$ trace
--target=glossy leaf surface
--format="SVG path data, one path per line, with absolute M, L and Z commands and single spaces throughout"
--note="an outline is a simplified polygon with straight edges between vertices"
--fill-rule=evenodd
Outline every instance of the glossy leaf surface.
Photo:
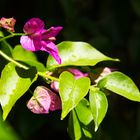
M 132 80 L 131 78 L 130 78 L 126 75 L 120 72 L 112 72 L 112 73 L 108 75 L 100 81 L 99 81 L 98 85 L 100 88 L 104 88 L 109 90 L 126 98 L 130 100 L 136 101 L 140 102 L 140 94 L 139 90 L 135 84 Z
M 62 103 L 62 110 L 61 119 L 65 118 L 68 113 L 80 102 L 80 100 L 84 98 L 88 92 L 90 84 L 90 81 L 88 77 L 84 77 L 77 79 L 75 79 L 73 75 L 70 73 L 66 71 L 61 74 L 59 79 L 60 79 L 59 91 Z
M 59 54 L 62 60 L 62 64 L 59 65 L 53 58 L 54 57 L 49 56 L 47 63 L 47 67 L 50 69 L 53 69 L 59 67 L 72 65 L 79 66 L 86 66 L 88 65 L 93 66 L 97 64 L 97 63 L 102 61 L 111 60 L 115 61 L 118 59 L 113 59 L 109 57 L 106 56 L 94 48 L 94 47 L 87 43 L 83 42 L 77 42 L 65 41 L 57 45 L 59 50 Z
M 98 91 L 100 90 L 93 87 L 91 87 L 90 90 L 89 99 L 91 110 L 93 117 L 95 125 L 95 130 L 96 132 L 98 128 L 103 119 L 104 118 L 108 108 L 108 103 L 105 95 L 102 91 Z
M 36 70 L 35 68 L 31 68 L 28 70 L 24 70 L 15 66 L 13 63 L 10 63 L 6 65 L 2 72 L 0 82 L 0 101 L 3 111 L 3 119 L 5 120 L 6 118 L 13 106 L 20 97 L 28 90 L 31 85 L 36 79 Z

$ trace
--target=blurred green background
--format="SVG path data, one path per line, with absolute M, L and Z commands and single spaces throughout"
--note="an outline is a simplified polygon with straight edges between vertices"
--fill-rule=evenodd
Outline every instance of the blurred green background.
M 45 21 L 47 27 L 60 25 L 64 27 L 63 31 L 59 34 L 57 42 L 58 43 L 64 40 L 77 41 L 84 41 L 89 43 L 102 52 L 111 57 L 118 58 L 122 61 L 112 66 L 131 77 L 140 89 L 140 63 L 139 65 L 140 57 L 140 0 L 41 0 L 37 1 L 33 0 L 16 1 L 12 0 L 0 0 L 0 17 L 14 17 L 17 21 L 15 28 L 16 32 L 22 32 L 23 26 L 27 20 L 33 17 L 38 17 Z M 67 117 L 64 121 L 60 121 L 60 115 L 61 111 L 56 112 L 52 112 L 48 115 L 37 115 L 33 114 L 27 109 L 26 104 L 27 100 L 31 97 L 27 93 L 18 101 L 7 119 L 8 123 L 3 123 L 0 120 L 0 140 L 16 140 L 20 139 L 25 140 L 45 140 L 54 139 L 69 140 L 67 132 Z M 109 108 L 106 116 L 98 131 L 95 135 L 95 140 L 140 140 L 140 103 L 130 101 L 114 94 L 108 98 L 109 102 Z M 17 41 L 19 42 L 19 37 L 18 40 L 9 42 L 16 46 Z M 42 56 L 38 54 L 39 59 L 42 61 Z M 107 62 L 108 66 L 110 66 Z

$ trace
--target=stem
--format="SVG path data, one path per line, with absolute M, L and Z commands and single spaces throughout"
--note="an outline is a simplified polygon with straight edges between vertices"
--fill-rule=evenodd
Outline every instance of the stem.
M 11 62 L 12 62 L 19 67 L 20 67 L 26 70 L 29 68 L 27 67 L 24 65 L 23 65 L 20 63 L 11 58 L 3 52 L 0 50 L 0 55 L 2 56 L 7 60 Z M 10 35 L 0 38 L 0 42 L 9 38 L 16 36 L 21 36 L 26 34 L 23 33 L 11 33 Z
M 27 70 L 28 70 L 28 67 L 16 61 L 4 53 L 0 50 L 0 55 L 2 56 L 7 60 L 13 63 L 19 67 L 24 69 Z M 59 81 L 59 79 L 55 77 L 49 75 L 48 76 L 46 72 L 38 72 L 38 75 L 46 79 L 47 78 L 52 80 L 53 81 Z
M 2 56 L 7 60 L 11 62 L 12 62 L 19 67 L 24 69 L 27 70 L 29 68 L 27 67 L 24 65 L 23 65 L 20 63 L 11 58 L 0 50 L 0 55 Z
M 45 78 L 46 79 L 47 78 L 52 80 L 53 81 L 59 81 L 59 79 L 55 77 L 48 75 L 47 75 L 46 71 L 45 73 L 43 72 L 38 72 L 38 75 Z
M 0 42 L 9 38 L 16 36 L 21 36 L 26 34 L 23 33 L 13 33 L 9 35 L 4 37 L 0 38 Z
M 27 70 L 28 68 L 28 67 L 18 62 L 11 58 L 0 50 L 0 55 L 2 56 L 7 60 L 11 62 L 12 62 L 19 67 L 24 69 Z M 38 72 L 38 75 L 46 79 L 47 78 L 52 80 L 53 81 L 59 81 L 59 79 L 52 76 L 46 74 L 48 73 L 44 72 L 46 73 L 42 72 L 44 73 L 40 72 Z M 21 36 L 26 34 L 22 33 L 11 33 L 11 34 L 5 37 L 0 38 L 0 42 L 9 38 L 16 36 Z

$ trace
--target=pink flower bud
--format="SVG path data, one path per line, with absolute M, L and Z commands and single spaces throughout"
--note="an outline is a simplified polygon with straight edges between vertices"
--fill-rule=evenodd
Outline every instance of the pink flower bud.
M 52 111 L 53 111 L 61 109 L 61 101 L 58 95 L 57 95 L 47 88 L 43 86 L 38 86 L 35 90 L 33 95 L 29 101 L 28 101 L 27 105 L 28 109 L 32 111 L 33 113 L 40 114 L 48 114 L 50 109 Z
M 74 75 L 75 79 L 77 79 L 81 77 L 87 77 L 88 75 L 88 73 L 84 73 L 77 69 L 73 68 L 70 68 L 66 70 L 68 71 Z M 54 91 L 59 92 L 59 82 L 57 81 L 52 81 L 50 87 L 51 85 L 51 87 Z
M 59 82 L 57 81 L 52 81 L 50 87 L 51 85 L 51 87 L 54 91 L 59 92 Z
M 84 73 L 77 69 L 73 68 L 69 68 L 68 71 L 72 73 L 76 79 L 80 78 L 81 77 L 87 77 L 88 75 L 88 73 Z
M 106 67 L 105 67 L 100 74 L 100 75 L 95 81 L 95 83 L 97 83 L 103 78 L 107 75 L 111 73 L 114 69 L 113 69 Z
M 2 17 L 0 20 L 0 27 L 2 27 L 12 32 L 14 32 L 14 28 L 16 21 L 14 18 L 6 18 Z

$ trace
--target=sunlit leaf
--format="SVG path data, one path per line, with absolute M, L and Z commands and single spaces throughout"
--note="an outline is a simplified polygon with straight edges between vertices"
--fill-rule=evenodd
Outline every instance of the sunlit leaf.
M 44 65 L 38 61 L 36 56 L 35 53 L 28 51 L 24 49 L 23 49 L 21 45 L 17 45 L 13 50 L 12 55 L 15 60 L 21 61 L 31 66 L 35 66 L 36 67 L 38 71 L 45 71 L 46 70 Z
M 54 59 L 52 56 L 49 56 L 47 63 L 48 70 L 49 69 L 51 69 L 59 67 L 71 65 L 80 66 L 86 66 L 88 65 L 93 66 L 97 64 L 99 62 L 109 60 L 118 61 L 117 59 L 113 59 L 109 57 L 106 56 L 94 48 L 94 47 L 87 43 L 83 42 L 77 42 L 65 41 L 57 45 L 59 50 L 59 54 L 62 60 L 62 64 L 58 64 Z
M 82 136 L 81 128 L 80 123 L 78 120 L 75 110 L 72 110 L 69 117 L 68 130 L 68 132 L 70 136 L 73 140 L 77 140 L 81 138 Z
M 28 70 L 24 70 L 15 66 L 13 63 L 10 63 L 6 65 L 2 72 L 1 78 L 0 81 L 0 101 L 3 111 L 3 119 L 5 120 L 6 118 L 13 106 L 20 97 L 28 90 L 31 85 L 36 79 L 36 70 L 35 68 L 31 68 Z
M 126 75 L 120 72 L 112 72 L 112 73 L 106 76 L 106 77 L 99 81 L 98 86 L 98 87 L 107 89 L 126 98 L 131 100 L 140 102 L 140 94 L 139 90 L 135 84 L 132 80 L 131 78 L 130 78 Z
M 90 84 L 90 81 L 88 77 L 84 77 L 77 79 L 75 79 L 73 75 L 70 73 L 65 71 L 65 72 L 62 73 L 59 78 L 60 82 L 59 87 L 59 91 L 62 103 L 62 110 L 61 119 L 65 118 L 68 113 L 73 109 L 88 92 Z
M 32 52 L 28 51 L 24 49 L 23 48 L 21 45 L 16 45 L 13 50 L 13 53 L 12 54 L 14 59 L 21 60 L 31 60 L 29 59 L 36 61 L 37 61 L 36 55 Z
M 84 140 L 88 139 L 92 139 L 93 138 L 94 130 L 94 125 L 93 118 L 89 104 L 89 103 L 86 99 L 82 99 L 79 103 L 73 111 L 72 109 L 69 119 L 68 128 L 68 132 L 70 136 L 73 140 L 86 139 Z
M 91 110 L 93 117 L 95 125 L 95 130 L 96 132 L 100 124 L 105 116 L 106 112 L 107 112 L 108 104 L 105 94 L 101 91 L 98 91 L 100 90 L 93 87 L 91 87 L 90 90 L 89 98 Z

